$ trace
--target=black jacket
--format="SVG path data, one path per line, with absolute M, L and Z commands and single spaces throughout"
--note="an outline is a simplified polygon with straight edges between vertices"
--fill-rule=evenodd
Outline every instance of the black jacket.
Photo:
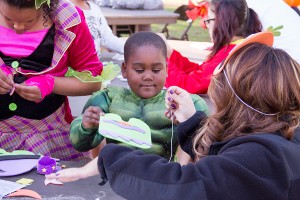
M 102 178 L 107 178 L 113 190 L 118 194 L 126 199 L 149 200 L 161 199 L 162 200 L 191 200 L 196 199 L 203 200 L 207 199 L 216 200 L 225 200 L 229 199 L 236 200 L 300 200 L 300 133 L 298 129 L 293 140 L 289 141 L 277 134 L 269 133 L 245 136 L 225 142 L 212 144 L 210 151 L 210 155 L 197 162 L 182 166 L 173 162 L 169 163 L 165 159 L 155 155 L 146 155 L 141 151 L 137 151 L 117 145 L 111 144 L 105 146 L 99 155 L 98 164 Z M 198 126 L 199 122 L 205 115 L 201 113 L 197 113 L 190 119 L 178 126 L 179 141 L 184 149 L 193 157 L 190 147 L 191 141 L 186 138 L 192 138 L 196 126 Z M 193 126 L 191 120 L 196 120 Z M 191 132 L 183 132 L 181 131 L 191 130 Z

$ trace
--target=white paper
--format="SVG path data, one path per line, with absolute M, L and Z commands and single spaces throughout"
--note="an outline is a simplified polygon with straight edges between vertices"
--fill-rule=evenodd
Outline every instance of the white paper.
M 0 186 L 1 184 L 0 191 L 0 199 L 5 196 L 20 189 L 25 187 L 27 185 L 23 185 L 15 182 L 3 180 L 0 179 Z

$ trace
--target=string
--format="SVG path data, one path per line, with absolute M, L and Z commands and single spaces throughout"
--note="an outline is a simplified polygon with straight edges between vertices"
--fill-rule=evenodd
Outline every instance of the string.
M 172 110 L 170 110 L 171 118 L 172 125 L 171 134 L 171 143 L 170 141 L 171 146 L 171 148 L 170 146 L 171 152 L 170 157 L 168 162 L 170 162 L 173 156 L 173 142 L 172 144 L 173 139 L 174 127 L 174 118 Z

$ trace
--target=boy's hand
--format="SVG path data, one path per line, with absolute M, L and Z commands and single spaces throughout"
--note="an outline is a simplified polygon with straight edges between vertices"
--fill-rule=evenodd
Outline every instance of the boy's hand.
M 94 106 L 89 106 L 84 112 L 82 118 L 82 126 L 85 128 L 95 128 L 99 126 L 100 115 L 101 116 L 103 116 L 105 114 L 101 109 L 101 108 Z

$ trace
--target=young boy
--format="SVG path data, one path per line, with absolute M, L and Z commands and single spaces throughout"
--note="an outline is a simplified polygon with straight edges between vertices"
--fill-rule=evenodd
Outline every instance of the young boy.
M 167 75 L 167 66 L 166 62 L 167 54 L 166 45 L 162 38 L 156 34 L 151 32 L 138 32 L 129 37 L 125 44 L 124 51 L 124 61 L 122 65 L 122 74 L 124 78 L 127 78 L 130 89 L 110 86 L 104 90 L 94 93 L 85 105 L 83 115 L 75 119 L 71 125 L 71 132 L 70 137 L 72 145 L 79 151 L 87 151 L 98 146 L 104 137 L 98 134 L 99 118 L 106 113 L 112 113 L 120 115 L 123 120 L 127 121 L 131 118 L 137 118 L 145 122 L 151 128 L 152 147 L 148 149 L 143 150 L 147 153 L 156 154 L 170 159 L 171 153 L 171 149 L 172 121 L 164 115 L 165 109 L 165 100 L 166 90 L 163 90 Z M 197 95 L 192 95 L 192 97 L 196 110 L 207 112 L 207 106 L 204 100 Z M 172 144 L 174 150 L 178 146 L 177 139 L 177 133 L 175 128 Z M 107 139 L 107 143 L 118 142 Z

